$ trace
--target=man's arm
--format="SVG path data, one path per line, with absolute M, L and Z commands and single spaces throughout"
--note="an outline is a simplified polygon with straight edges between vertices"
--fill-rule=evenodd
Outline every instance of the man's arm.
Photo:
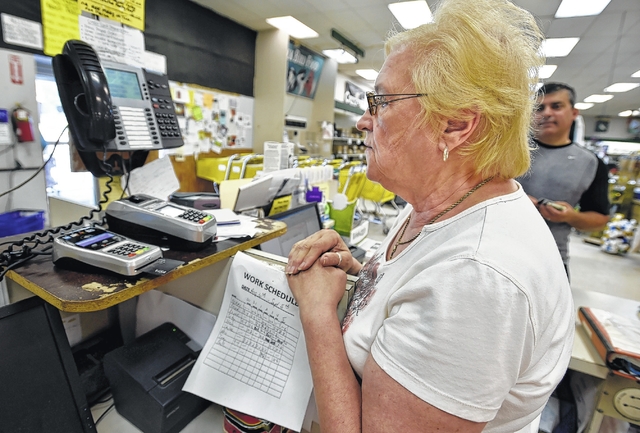
M 559 210 L 549 205 L 541 204 L 538 208 L 542 216 L 546 219 L 553 222 L 564 222 L 581 231 L 590 231 L 602 229 L 609 220 L 609 216 L 593 211 L 577 211 L 571 207 L 569 203 L 558 201 L 554 203 L 564 206 L 565 210 Z
M 590 231 L 602 229 L 609 220 L 609 212 L 610 206 L 608 196 L 608 172 L 605 164 L 598 158 L 598 164 L 594 178 L 590 186 L 582 195 L 579 202 L 581 211 L 577 211 L 569 203 L 561 201 L 554 201 L 555 204 L 564 207 L 564 209 L 558 209 L 551 205 L 538 203 L 537 206 L 542 216 L 547 220 L 554 222 L 564 222 L 581 231 Z M 530 196 L 533 202 L 535 200 Z

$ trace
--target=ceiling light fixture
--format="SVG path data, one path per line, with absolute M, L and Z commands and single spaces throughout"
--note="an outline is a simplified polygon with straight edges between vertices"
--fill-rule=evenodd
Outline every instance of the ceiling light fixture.
M 546 57 L 564 57 L 568 55 L 576 45 L 580 39 L 579 37 L 572 37 L 570 38 L 549 38 L 544 40 L 542 44 L 542 51 Z
M 295 18 L 291 16 L 283 16 L 281 17 L 266 18 L 266 22 L 271 25 L 285 32 L 296 39 L 307 39 L 320 37 L 318 33 Z
M 636 88 L 640 87 L 640 83 L 616 83 L 609 86 L 604 89 L 605 92 L 618 93 L 626 92 Z
M 557 68 L 557 65 L 544 65 L 539 69 L 538 74 L 539 79 L 546 79 L 551 77 Z
M 341 47 L 340 49 L 327 49 L 322 51 L 324 55 L 335 60 L 341 64 L 352 64 L 358 62 L 358 58 Z
M 636 78 L 640 78 L 640 70 L 638 71 L 636 71 L 633 75 L 632 73 L 631 77 Z
M 365 57 L 365 51 L 360 48 L 354 43 L 334 29 L 331 29 L 331 36 L 341 44 L 341 48 L 337 49 L 327 49 L 322 51 L 326 56 L 334 59 L 339 63 L 357 63 L 359 57 Z M 350 52 L 345 49 L 349 48 Z
M 404 29 L 412 29 L 419 26 L 433 21 L 432 14 L 426 1 L 422 0 L 410 1 L 388 4 L 388 7 L 396 19 Z
M 377 71 L 373 69 L 359 69 L 355 71 L 358 75 L 365 79 L 369 81 L 375 81 L 378 75 L 378 71 Z
M 600 14 L 610 2 L 610 0 L 563 0 L 557 10 L 554 18 L 563 18 L 583 16 L 591 16 Z
M 634 111 L 630 110 L 626 110 L 617 114 L 619 115 L 617 116 L 624 117 L 629 117 L 633 115 Z
M 574 104 L 574 107 L 579 110 L 586 110 L 593 107 L 596 104 L 592 103 L 580 102 Z
M 584 99 L 584 102 L 598 103 L 602 103 L 607 101 L 613 98 L 613 95 L 608 95 L 594 94 Z

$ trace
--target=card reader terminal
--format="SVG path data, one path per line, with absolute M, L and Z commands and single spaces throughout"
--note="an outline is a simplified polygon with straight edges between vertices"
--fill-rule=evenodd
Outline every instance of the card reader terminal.
M 221 205 L 219 194 L 208 192 L 175 192 L 168 197 L 171 202 L 201 210 L 206 209 L 220 209 L 220 203 Z
M 162 252 L 159 247 L 131 240 L 124 236 L 96 227 L 85 227 L 64 233 L 54 239 L 52 256 L 54 264 L 61 267 L 82 270 L 89 270 L 93 267 L 108 270 L 122 275 L 131 276 L 138 275 L 144 267 L 162 258 Z
M 137 194 L 129 197 L 110 203 L 105 212 L 109 229 L 132 238 L 156 245 L 168 247 L 175 250 L 194 251 L 209 245 L 215 237 L 217 224 L 215 219 L 212 215 L 193 208 L 169 202 L 143 194 Z

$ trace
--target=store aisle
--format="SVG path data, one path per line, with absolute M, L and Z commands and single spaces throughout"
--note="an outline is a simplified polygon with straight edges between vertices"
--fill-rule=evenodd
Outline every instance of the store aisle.
M 621 255 L 613 255 L 602 251 L 599 246 L 584 242 L 585 236 L 577 234 L 572 234 L 569 247 L 571 284 L 572 288 L 600 292 L 635 300 L 640 302 L 640 253 L 629 253 Z
M 571 288 L 605 293 L 640 301 L 640 253 L 630 253 L 622 255 L 614 255 L 601 251 L 599 246 L 584 242 L 586 236 L 576 233 L 571 235 L 569 248 L 570 258 Z M 381 241 L 385 236 L 379 223 L 370 222 L 368 238 Z M 385 205 L 384 209 L 388 215 L 396 212 Z M 393 217 L 386 221 L 387 227 L 393 223 Z

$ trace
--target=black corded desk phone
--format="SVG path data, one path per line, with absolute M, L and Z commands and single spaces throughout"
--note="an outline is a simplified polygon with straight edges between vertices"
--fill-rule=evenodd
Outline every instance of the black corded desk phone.
M 78 40 L 70 40 L 65 43 L 62 54 L 55 56 L 52 63 L 61 102 L 69 123 L 70 130 L 79 151 L 122 151 L 151 150 L 178 147 L 184 145 L 179 128 L 171 95 L 167 76 L 154 73 L 141 68 L 107 61 L 100 61 L 97 54 L 89 44 Z

